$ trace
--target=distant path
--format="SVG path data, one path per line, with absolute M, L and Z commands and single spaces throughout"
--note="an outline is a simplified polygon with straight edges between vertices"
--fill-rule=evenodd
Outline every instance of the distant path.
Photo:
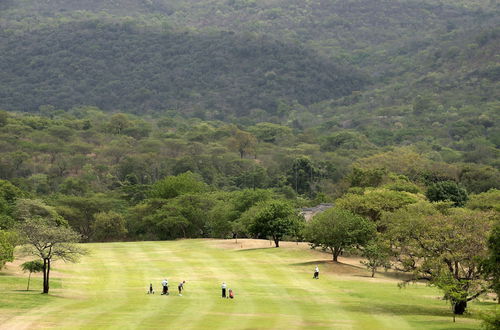
M 327 203 L 322 203 L 314 207 L 302 208 L 300 212 L 304 217 L 307 223 L 308 222 L 315 216 L 315 215 L 323 212 L 327 210 L 328 209 L 333 207 L 333 204 Z

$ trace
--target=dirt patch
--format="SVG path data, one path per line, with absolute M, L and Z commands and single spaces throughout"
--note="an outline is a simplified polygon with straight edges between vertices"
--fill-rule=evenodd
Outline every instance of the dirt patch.
M 258 239 L 221 239 L 217 240 L 209 240 L 210 244 L 211 245 L 219 248 L 235 250 L 259 249 L 270 248 L 275 248 L 275 245 L 273 241 Z M 282 241 L 280 243 L 280 247 L 287 248 L 306 249 L 310 248 L 308 243 L 302 242 L 290 242 Z
M 35 260 L 36 258 L 29 256 L 15 256 L 14 262 L 9 262 L 5 264 L 5 266 L 2 270 L 2 274 L 6 275 L 17 276 L 27 276 L 28 273 L 23 272 L 22 267 L 21 269 L 21 264 L 28 261 Z M 53 277 L 61 278 L 68 277 L 72 276 L 57 271 L 57 267 L 65 263 L 62 261 L 52 261 L 51 264 L 50 276 Z M 42 273 L 32 273 L 31 278 L 43 277 Z

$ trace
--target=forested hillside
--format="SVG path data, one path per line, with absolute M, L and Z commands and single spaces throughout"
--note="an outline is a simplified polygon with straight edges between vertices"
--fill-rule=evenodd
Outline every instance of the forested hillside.
M 41 105 L 49 104 L 66 110 L 77 105 L 95 105 L 104 109 L 141 113 L 152 110 L 177 109 L 180 113 L 236 121 L 234 114 L 247 115 L 254 109 L 264 109 L 268 121 L 273 116 L 289 119 L 279 108 L 284 104 L 305 106 L 309 113 L 311 104 L 356 93 L 340 103 L 353 107 L 352 112 L 358 116 L 374 109 L 387 112 L 389 107 L 409 105 L 420 95 L 432 100 L 438 106 L 458 108 L 467 105 L 477 106 L 498 99 L 498 59 L 494 56 L 499 53 L 498 4 L 493 1 L 450 1 L 366 0 L 310 2 L 306 1 L 254 1 L 250 0 L 212 1 L 83 1 L 56 0 L 42 1 L 4 1 L 0 12 L 3 52 L 1 68 L 3 78 L 0 108 L 19 111 L 34 111 Z
M 36 112 L 39 106 L 49 104 L 66 110 L 76 105 L 94 105 L 104 109 L 125 111 L 139 113 L 169 109 L 177 109 L 185 115 L 204 110 L 220 113 L 220 117 L 247 114 L 251 109 L 259 108 L 275 114 L 279 100 L 295 100 L 305 105 L 349 94 L 364 87 L 367 79 L 353 69 L 342 67 L 303 47 L 284 43 L 265 36 L 239 35 L 229 32 L 216 32 L 209 34 L 197 34 L 185 32 L 167 32 L 161 33 L 131 29 L 125 24 L 103 24 L 93 21 L 86 23 L 68 24 L 52 28 L 2 36 L 0 44 L 2 81 L 0 85 L 1 106 L 8 109 Z

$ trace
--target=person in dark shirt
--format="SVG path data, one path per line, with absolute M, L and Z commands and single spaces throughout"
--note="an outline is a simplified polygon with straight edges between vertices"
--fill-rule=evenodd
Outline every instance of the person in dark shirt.
M 182 293 L 183 287 L 185 283 L 185 281 L 181 281 L 183 282 L 180 282 L 178 286 L 179 296 L 182 296 Z

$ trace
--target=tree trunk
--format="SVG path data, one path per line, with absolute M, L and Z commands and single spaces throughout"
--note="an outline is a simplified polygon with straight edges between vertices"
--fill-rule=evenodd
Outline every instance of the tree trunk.
M 457 301 L 459 302 L 455 302 L 453 306 L 453 310 L 454 314 L 459 315 L 463 315 L 467 307 L 467 301 Z
M 279 238 L 275 237 L 274 238 L 275 247 L 278 248 L 279 246 Z
M 49 284 L 50 266 L 50 259 L 44 259 L 44 268 L 43 270 L 44 274 L 43 293 L 46 294 L 49 292 Z
M 336 247 L 332 249 L 331 249 L 333 257 L 333 261 L 336 262 L 338 262 L 338 257 L 341 253 L 342 251 L 341 247 L 340 249 Z
M 372 266 L 372 270 L 371 277 L 373 278 L 375 274 L 376 269 L 373 267 Z
M 31 272 L 30 271 L 29 276 L 27 288 L 27 291 L 29 291 L 29 287 L 30 283 Z

